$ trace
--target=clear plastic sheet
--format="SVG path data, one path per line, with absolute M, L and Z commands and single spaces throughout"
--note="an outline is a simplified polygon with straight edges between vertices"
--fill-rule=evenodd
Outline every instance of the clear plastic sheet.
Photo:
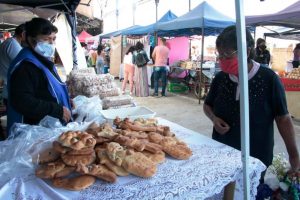
M 75 122 L 87 122 L 96 121 L 99 123 L 103 123 L 106 121 L 105 120 L 102 116 L 101 112 L 102 108 L 102 102 L 99 97 L 100 96 L 95 96 L 90 98 L 83 96 L 78 96 L 73 99 L 73 101 L 75 105 L 75 109 L 71 112 L 73 113 Z
M 10 137 L 6 140 L 0 142 L 1 147 L 0 150 L 0 187 L 4 184 L 9 180 L 14 177 L 18 174 L 18 176 L 24 176 L 30 174 L 32 174 L 36 166 L 36 161 L 38 161 L 39 155 L 40 152 L 49 147 L 51 147 L 53 141 L 63 132 L 70 130 L 84 130 L 93 122 L 86 122 L 82 123 L 74 122 L 69 123 L 67 126 L 62 126 L 58 119 L 47 116 L 41 121 L 39 126 L 20 124 L 18 123 L 13 125 L 12 129 L 12 133 Z

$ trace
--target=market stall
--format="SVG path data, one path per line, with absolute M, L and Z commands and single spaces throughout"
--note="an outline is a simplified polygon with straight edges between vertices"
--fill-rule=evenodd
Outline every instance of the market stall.
M 287 73 L 287 75 L 281 77 L 281 80 L 285 89 L 285 90 L 287 101 L 288 108 L 290 113 L 294 118 L 299 119 L 300 119 L 300 105 L 299 101 L 300 95 L 300 68 L 296 68 L 291 71 L 292 72 Z
M 177 138 L 185 142 L 194 154 L 186 160 L 178 160 L 167 156 L 165 161 L 157 166 L 157 170 L 154 176 L 147 179 L 132 175 L 122 177 L 118 176 L 117 181 L 113 183 L 108 183 L 99 179 L 91 186 L 86 189 L 79 191 L 69 191 L 65 189 L 53 187 L 51 180 L 44 180 L 36 177 L 35 172 L 37 165 L 32 163 L 32 155 L 48 145 L 64 131 L 71 130 L 85 130 L 88 124 L 70 124 L 66 127 L 59 127 L 56 123 L 55 127 L 47 125 L 49 128 L 24 125 L 18 125 L 15 130 L 22 135 L 16 138 L 1 143 L 2 147 L 0 153 L 1 166 L 0 199 L 28 198 L 53 199 L 97 199 L 100 197 L 104 199 L 184 199 L 218 199 L 222 198 L 222 191 L 225 186 L 232 181 L 236 181 L 235 199 L 242 199 L 243 192 L 242 179 L 242 168 L 241 155 L 239 151 L 175 124 L 158 117 L 158 123 L 170 127 L 171 131 L 175 134 Z M 251 157 L 249 169 L 251 180 L 251 199 L 255 199 L 257 185 L 259 184 L 260 174 L 265 168 L 261 161 Z M 14 144 L 14 149 L 8 148 Z M 14 168 L 7 167 L 13 164 Z M 41 132 L 50 134 L 39 134 Z M 33 141 L 31 137 L 36 137 Z M 24 140 L 29 141 L 24 144 Z M 23 133 L 27 132 L 27 136 Z
M 247 16 L 246 21 L 247 25 L 258 26 L 281 26 L 286 27 L 293 28 L 292 31 L 289 31 L 288 35 L 292 35 L 292 34 L 296 36 L 297 32 L 300 28 L 300 23 L 299 19 L 300 13 L 300 2 L 298 1 L 286 8 L 278 12 L 273 14 L 253 16 Z M 299 69 L 293 69 L 290 71 L 288 67 L 284 71 L 279 72 L 283 84 L 286 92 L 288 107 L 289 111 L 294 118 L 300 119 L 300 114 L 299 110 L 300 106 L 299 99 L 300 95 L 299 90 L 300 92 L 299 81 Z M 291 65 L 291 63 L 287 61 L 287 66 Z M 299 39 L 298 37 L 294 39 Z

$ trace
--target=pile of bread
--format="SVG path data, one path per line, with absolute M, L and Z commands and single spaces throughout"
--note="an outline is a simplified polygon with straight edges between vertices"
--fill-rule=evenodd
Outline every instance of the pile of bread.
M 286 78 L 295 79 L 300 79 L 300 68 L 296 68 L 292 69 L 292 70 L 286 77 Z
M 72 70 L 66 81 L 71 96 L 74 97 L 79 95 L 83 95 L 89 97 L 95 96 L 98 95 L 102 99 L 106 97 L 115 96 L 119 96 L 120 94 L 120 90 L 113 81 L 114 81 L 114 77 L 112 75 L 108 74 L 96 74 L 94 69 L 92 68 L 87 68 L 89 69 L 84 69 Z
M 117 181 L 117 176 L 127 176 L 131 174 L 144 178 L 148 178 L 154 176 L 157 170 L 158 164 L 165 162 L 165 153 L 174 158 L 182 160 L 187 159 L 192 155 L 192 151 L 185 143 L 181 141 L 171 132 L 168 126 L 157 125 L 156 119 L 138 119 L 131 121 L 127 118 L 123 120 L 116 118 L 114 121 L 115 129 L 107 123 L 100 126 L 96 124 L 91 124 L 86 131 L 68 131 L 61 134 L 56 141 L 54 141 L 52 147 L 47 149 L 40 153 L 38 161 L 39 165 L 36 171 L 36 176 L 40 178 L 52 180 L 53 186 L 70 190 L 81 190 L 93 185 L 97 178 L 112 183 Z

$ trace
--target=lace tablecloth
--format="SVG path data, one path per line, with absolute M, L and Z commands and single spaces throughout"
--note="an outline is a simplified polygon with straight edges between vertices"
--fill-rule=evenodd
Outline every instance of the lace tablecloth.
M 193 155 L 189 160 L 183 161 L 167 158 L 166 162 L 158 166 L 158 170 L 154 177 L 147 179 L 140 178 L 135 176 L 119 177 L 117 183 L 111 184 L 98 180 L 94 185 L 83 191 L 68 191 L 52 187 L 50 182 L 35 177 L 34 170 L 27 170 L 31 173 L 21 173 L 22 175 L 15 174 L 14 178 L 6 182 L 0 181 L 0 199 L 53 199 L 57 200 L 62 199 L 87 199 L 91 200 L 96 199 L 157 199 L 186 199 L 190 200 L 195 199 L 221 199 L 224 186 L 233 181 L 236 181 L 235 199 L 243 199 L 242 185 L 243 181 L 241 157 L 241 153 L 233 148 L 217 142 L 200 134 L 184 128 L 176 124 L 163 119 L 159 119 L 159 124 L 169 125 L 174 133 L 181 139 L 187 142 L 193 151 Z M 256 189 L 259 183 L 260 174 L 265 168 L 262 162 L 257 159 L 250 157 L 250 164 L 251 199 L 255 199 Z

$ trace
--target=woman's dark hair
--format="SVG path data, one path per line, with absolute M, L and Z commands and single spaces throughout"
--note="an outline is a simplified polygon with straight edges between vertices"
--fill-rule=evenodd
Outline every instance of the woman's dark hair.
M 16 27 L 14 35 L 15 36 L 21 37 L 23 32 L 25 31 L 25 24 L 20 24 L 20 25 Z
M 300 43 L 297 43 L 295 47 L 295 49 L 300 49 Z
M 103 46 L 102 45 L 98 45 L 97 50 L 97 54 L 100 55 L 103 49 Z
M 216 44 L 217 49 L 226 49 L 237 50 L 237 43 L 236 26 L 230 26 L 226 28 L 225 28 L 221 34 L 217 37 Z M 254 58 L 255 53 L 254 48 L 254 40 L 249 30 L 246 29 L 246 38 L 247 46 L 248 50 L 250 47 L 250 53 L 248 58 L 248 62 L 250 62 L 250 60 Z
M 144 49 L 144 45 L 140 42 L 137 42 L 135 48 L 137 51 L 143 50 Z
M 136 47 L 132 46 L 127 50 L 126 55 L 127 55 L 131 52 L 132 54 L 135 50 L 135 48 Z
M 29 35 L 31 37 L 35 37 L 38 35 L 49 35 L 52 33 L 57 33 L 58 31 L 58 29 L 48 20 L 41 18 L 33 18 L 32 20 L 25 23 L 26 39 Z
M 262 38 L 258 38 L 256 42 L 256 46 L 258 46 L 262 43 L 265 43 L 265 40 Z

